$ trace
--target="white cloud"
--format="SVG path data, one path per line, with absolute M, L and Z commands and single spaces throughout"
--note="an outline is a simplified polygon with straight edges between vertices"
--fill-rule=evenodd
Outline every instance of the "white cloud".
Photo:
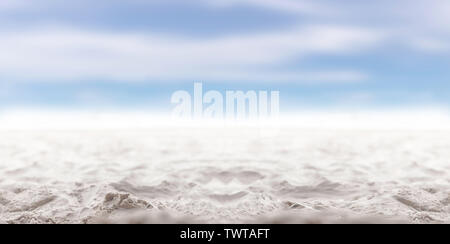
M 322 70 L 318 71 L 296 71 L 292 72 L 272 71 L 244 71 L 222 72 L 206 72 L 199 76 L 202 80 L 213 81 L 219 78 L 224 77 L 232 81 L 247 81 L 270 82 L 291 82 L 315 84 L 326 83 L 354 83 L 363 81 L 367 79 L 368 75 L 362 72 L 351 70 Z
M 325 5 L 317 3 L 320 1 L 300 0 L 204 0 L 204 2 L 208 4 L 213 6 L 224 7 L 236 6 L 237 5 L 243 6 L 243 5 L 260 7 L 269 9 L 282 11 L 294 13 L 315 14 L 321 14 L 319 15 L 334 13 L 335 9 L 330 8 Z
M 207 74 L 213 79 L 216 74 L 220 74 L 220 79 L 243 77 L 247 79 L 262 77 L 255 72 L 271 65 L 281 64 L 295 58 L 319 54 L 347 54 L 373 47 L 383 38 L 382 34 L 364 29 L 338 26 L 311 26 L 289 30 L 259 34 L 237 35 L 225 37 L 205 39 L 192 39 L 151 34 L 136 34 L 112 33 L 50 28 L 43 30 L 33 30 L 17 32 L 0 33 L 0 71 L 5 75 L 28 78 L 56 78 L 61 79 L 92 78 L 99 77 L 117 79 L 154 79 L 193 78 Z M 332 80 L 332 78 L 318 75 L 310 80 Z M 294 79 L 295 75 L 288 73 L 284 77 Z M 283 78 L 284 74 L 274 73 Z
M 450 8 L 450 1 L 446 0 L 378 0 L 374 2 L 354 0 L 348 0 L 344 3 L 333 0 L 195 0 L 188 3 L 196 6 L 224 8 L 237 7 L 263 8 L 272 11 L 277 11 L 295 18 L 295 16 L 301 17 L 301 21 L 307 23 L 315 23 L 343 25 L 349 26 L 358 23 L 368 30 L 373 28 L 382 29 L 390 33 L 392 44 L 402 43 L 406 47 L 418 52 L 435 52 L 446 51 L 450 45 Z M 120 8 L 120 6 L 130 6 L 146 8 L 151 8 L 155 4 L 170 8 L 183 7 L 186 1 L 179 0 L 108 0 L 90 1 L 84 0 L 64 2 L 49 0 L 0 0 L 0 11 L 12 11 L 19 8 L 26 8 L 34 10 L 35 14 L 40 13 L 39 9 L 45 9 L 63 14 L 67 11 L 82 11 L 87 7 L 101 11 L 107 6 L 114 8 Z M 258 58 L 256 54 L 249 57 Z M 256 38 L 265 38 L 261 36 Z M 287 56 L 283 54 L 279 56 Z
M 304 17 L 305 13 L 310 15 L 314 18 L 307 18 L 307 21 L 313 22 L 332 23 L 364 23 L 367 28 L 384 28 L 387 32 L 391 32 L 391 41 L 394 43 L 401 43 L 415 51 L 420 52 L 432 53 L 447 52 L 450 48 L 450 1 L 446 0 L 399 0 L 395 1 L 387 0 L 378 0 L 372 3 L 367 1 L 351 0 L 342 3 L 338 1 L 326 0 L 235 0 L 206 0 L 207 3 L 213 6 L 229 7 L 232 6 L 249 6 L 265 8 L 274 11 L 281 11 L 285 13 L 292 13 Z M 435 37 L 440 35 L 440 39 Z
M 22 2 L 18 0 L 17 1 L 13 0 L 3 0 L 1 1 L 0 2 L 0 10 L 5 10 L 9 9 L 16 8 L 22 5 Z
M 45 7 L 49 7 L 55 4 L 56 3 L 55 1 L 47 0 L 35 0 L 31 1 L 27 0 L 1 0 L 0 3 L 0 11 L 6 12 L 18 10 L 23 9 L 28 9 Z
M 412 38 L 410 42 L 411 46 L 415 49 L 426 52 L 433 53 L 441 53 L 445 52 L 445 53 L 450 51 L 450 42 L 449 42 L 445 40 L 431 38 L 427 37 L 422 37 L 424 38 Z

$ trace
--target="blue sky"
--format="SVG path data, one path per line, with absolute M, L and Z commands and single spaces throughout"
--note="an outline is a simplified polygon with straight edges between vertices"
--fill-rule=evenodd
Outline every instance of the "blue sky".
M 63 1 L 55 0 L 2 0 L 0 4 L 0 108 L 22 107 L 93 108 L 99 107 L 130 108 L 148 108 L 165 111 L 170 109 L 170 96 L 173 91 L 181 89 L 192 89 L 193 82 L 202 81 L 206 89 L 281 90 L 281 109 L 326 108 L 339 107 L 364 108 L 426 106 L 450 106 L 450 2 L 446 0 L 399 0 L 395 1 L 311 0 L 134 0 Z

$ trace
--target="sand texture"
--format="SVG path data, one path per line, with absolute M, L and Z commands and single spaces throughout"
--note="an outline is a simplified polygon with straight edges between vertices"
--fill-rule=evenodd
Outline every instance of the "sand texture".
M 450 223 L 450 132 L 352 131 L 311 131 L 296 129 L 282 129 L 275 135 L 269 136 L 254 128 L 218 128 L 202 129 L 161 128 L 152 130 L 130 131 L 0 131 L 0 223 L 265 223 Z

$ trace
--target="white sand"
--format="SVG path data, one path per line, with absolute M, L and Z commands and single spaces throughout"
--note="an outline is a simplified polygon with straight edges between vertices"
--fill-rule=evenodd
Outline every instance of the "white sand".
M 161 128 L 152 130 L 126 131 L 0 131 L 0 223 L 193 223 L 383 223 L 387 222 L 428 223 L 450 223 L 450 132 L 352 131 L 311 131 L 296 129 L 282 129 L 279 134 L 267 137 L 257 129 L 242 128 L 180 129 Z

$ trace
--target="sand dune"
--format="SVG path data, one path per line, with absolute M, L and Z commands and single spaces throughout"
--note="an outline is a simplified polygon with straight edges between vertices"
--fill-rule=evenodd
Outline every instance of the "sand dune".
M 450 223 L 450 132 L 352 131 L 312 131 L 284 128 L 276 135 L 266 136 L 257 128 L 231 128 L 189 129 L 161 127 L 157 129 L 134 131 L 2 131 L 0 137 L 0 223 Z

